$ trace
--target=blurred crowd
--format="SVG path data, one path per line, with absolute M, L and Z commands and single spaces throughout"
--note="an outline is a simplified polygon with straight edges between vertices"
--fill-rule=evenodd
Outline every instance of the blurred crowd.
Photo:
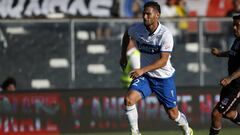
M 154 0 L 157 1 L 161 6 L 162 14 L 160 14 L 164 17 L 183 17 L 187 16 L 188 12 L 186 1 L 187 0 L 165 0 L 167 1 L 161 0 Z M 120 17 L 141 18 L 142 16 L 142 12 L 144 3 L 152 0 L 125 0 L 121 2 L 120 7 L 123 10 L 120 10 Z
M 197 16 L 223 16 L 221 17 L 227 16 L 231 16 L 233 12 L 239 11 L 240 0 L 219 1 L 209 0 L 202 1 L 182 0 L 153 0 L 157 2 L 161 5 L 162 17 L 176 17 Z M 144 2 L 145 3 L 152 0 L 118 0 L 114 0 L 114 8 L 112 8 L 111 15 L 113 17 L 118 17 L 137 18 L 141 18 L 141 14 L 143 9 Z M 198 7 L 200 9 L 195 9 Z M 218 10 L 222 12 L 217 12 Z M 201 4 L 205 3 L 205 5 Z M 213 11 L 215 10 L 216 12 Z

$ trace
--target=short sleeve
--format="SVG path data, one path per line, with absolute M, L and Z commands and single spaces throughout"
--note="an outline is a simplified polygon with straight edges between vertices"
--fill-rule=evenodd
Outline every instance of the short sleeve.
M 134 37 L 136 34 L 136 32 L 137 34 L 136 29 L 137 31 L 140 26 L 140 23 L 136 23 L 132 25 L 131 25 L 128 30 L 128 34 L 130 37 Z
M 134 34 L 133 27 L 130 27 L 128 30 L 128 34 L 131 38 Z
M 161 47 L 161 51 L 164 52 L 172 52 L 173 50 L 173 45 L 174 47 L 173 42 L 173 37 L 171 33 L 169 32 L 165 32 L 162 38 L 163 38 L 163 42 Z

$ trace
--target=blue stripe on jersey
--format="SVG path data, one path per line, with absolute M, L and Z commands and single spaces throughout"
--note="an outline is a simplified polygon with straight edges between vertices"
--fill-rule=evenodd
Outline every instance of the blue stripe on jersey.
M 142 43 L 141 44 L 138 40 L 137 42 L 137 46 L 140 52 L 151 54 L 157 54 L 161 52 L 161 46 L 153 45 Z

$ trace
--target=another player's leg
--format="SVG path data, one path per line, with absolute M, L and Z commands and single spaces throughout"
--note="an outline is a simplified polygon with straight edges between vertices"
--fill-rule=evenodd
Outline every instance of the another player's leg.
M 170 119 L 175 121 L 179 127 L 183 130 L 183 134 L 186 135 L 193 135 L 193 131 L 189 126 L 188 122 L 185 115 L 181 112 L 179 111 L 177 107 L 173 107 L 175 108 L 169 108 L 171 109 L 167 108 L 166 110 L 168 114 Z
M 237 110 L 238 106 L 240 102 L 240 92 L 236 93 L 238 94 L 234 94 L 234 96 L 229 98 L 230 99 L 230 103 L 228 104 L 231 104 L 227 107 L 229 107 L 229 110 L 224 111 L 226 112 L 223 116 L 223 117 L 228 119 L 231 120 L 231 121 L 239 126 L 240 126 L 240 114 Z
M 216 107 L 215 107 L 212 112 L 211 121 L 211 126 L 209 131 L 209 135 L 218 135 L 220 131 L 222 126 L 222 121 L 221 123 L 222 118 L 222 114 L 220 113 Z
M 132 135 L 140 135 L 139 129 L 138 126 L 138 114 L 136 106 L 137 100 L 138 102 L 141 98 L 141 96 L 139 92 L 138 91 L 134 91 L 132 90 L 128 92 L 125 98 L 126 113 L 127 119 L 128 117 L 129 124 L 131 128 Z
M 222 124 L 221 120 L 224 118 L 230 119 L 230 120 L 239 125 L 240 119 L 240 117 L 236 110 L 239 103 L 239 100 L 240 94 L 237 87 L 235 87 L 235 85 L 231 83 L 225 87 L 222 88 L 220 95 L 220 100 L 212 112 L 212 119 L 211 126 L 210 130 L 209 135 L 218 135 L 220 130 L 221 130 Z
M 239 127 L 240 125 L 240 114 L 237 110 L 238 106 L 240 102 L 240 92 L 236 93 L 238 94 L 233 94 L 236 96 L 230 99 L 233 99 L 232 103 L 231 101 L 229 108 L 230 106 L 230 110 L 228 111 L 227 112 L 224 116 L 224 118 L 226 118 L 230 120 L 234 123 L 238 125 Z
M 236 111 L 238 110 L 233 110 L 229 111 L 226 115 L 225 113 L 224 118 L 226 118 L 230 120 L 234 123 L 240 126 L 240 113 L 238 112 Z
M 214 109 L 212 113 L 212 120 L 210 129 L 209 134 L 210 135 L 218 135 L 222 127 L 222 118 L 226 118 L 230 120 L 235 123 L 235 124 L 240 125 L 240 114 L 236 111 L 230 111 L 227 113 L 223 115 L 222 113 L 225 113 L 221 111 L 226 110 L 224 106 L 223 106 L 219 103 Z M 219 110 L 220 108 L 220 112 Z
M 229 110 L 227 109 L 231 109 L 231 103 L 227 103 L 222 101 L 217 104 L 217 105 L 214 109 L 212 113 L 212 122 L 209 135 L 218 135 L 220 131 L 222 126 L 222 121 L 221 123 L 222 118 L 225 118 L 230 120 L 234 123 L 240 126 L 240 114 L 235 110 Z

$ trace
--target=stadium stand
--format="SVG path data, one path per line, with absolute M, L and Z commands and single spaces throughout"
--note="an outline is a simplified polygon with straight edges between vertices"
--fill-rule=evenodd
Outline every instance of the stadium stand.
M 31 84 L 32 79 L 47 79 L 50 83 L 50 87 L 55 88 L 53 87 L 67 88 L 71 79 L 69 75 L 70 71 L 70 67 L 57 69 L 55 68 L 51 68 L 49 64 L 50 59 L 55 58 L 64 58 L 70 61 L 69 42 L 69 27 L 67 23 L 35 23 L 18 24 L 10 26 L 6 24 L 3 30 L 5 30 L 7 34 L 6 37 L 8 41 L 8 48 L 5 49 L 5 51 L 1 51 L 1 61 L 5 64 L 1 64 L 1 68 L 0 72 L 1 76 L 14 75 L 19 82 L 19 88 L 24 89 L 29 89 L 32 87 Z M 14 32 L 13 29 L 21 27 L 25 31 L 24 33 Z M 12 27 L 12 32 L 6 30 L 10 29 Z
M 89 88 L 100 87 L 104 88 L 113 87 L 120 87 L 120 75 L 121 71 L 118 64 L 120 44 L 121 37 L 126 27 L 135 22 L 139 22 L 139 19 L 115 20 L 106 20 L 105 18 L 93 19 L 82 19 L 86 17 L 91 17 L 93 11 L 101 11 L 107 14 L 108 9 L 91 9 L 91 7 L 86 7 L 86 16 L 80 12 L 75 15 L 81 19 L 65 19 L 48 21 L 50 19 L 42 20 L 34 20 L 3 22 L 0 23 L 1 30 L 0 43 L 1 48 L 0 53 L 1 56 L 0 61 L 2 63 L 0 73 L 0 80 L 2 80 L 7 76 L 14 76 L 19 82 L 18 89 L 47 88 Z M 216 85 L 216 80 L 226 73 L 214 74 L 211 72 L 220 68 L 215 64 L 220 62 L 223 66 L 226 61 L 219 61 L 214 63 L 214 59 L 210 57 L 208 48 L 215 47 L 226 49 L 230 46 L 226 44 L 225 40 L 229 32 L 223 28 L 222 20 L 218 21 L 202 17 L 193 19 L 188 21 L 188 29 L 186 34 L 188 38 L 184 44 L 179 41 L 175 40 L 175 49 L 176 53 L 173 57 L 173 63 L 177 70 L 176 82 L 178 86 L 199 86 L 200 78 L 203 77 L 204 85 Z M 226 12 L 231 8 L 231 1 L 207 0 L 209 2 L 188 0 L 188 3 L 192 5 L 189 10 L 189 16 L 225 16 Z M 97 29 L 101 26 L 107 26 L 111 31 L 111 39 L 97 39 Z M 0 16 L 4 18 L 10 18 L 13 13 L 11 10 L 6 10 L 6 16 L 3 16 L 3 9 Z M 103 4 L 95 1 L 88 0 L 85 6 L 93 4 Z M 56 3 L 50 3 L 52 8 L 56 4 L 56 8 L 60 5 L 61 1 L 55 1 Z M 199 24 L 204 22 L 203 33 L 199 30 Z M 202 44 L 204 48 L 202 54 L 198 53 Z M 203 39 L 204 43 L 199 43 L 199 34 Z M 46 14 L 35 17 L 32 13 L 32 17 L 41 18 Z M 200 60 L 201 58 L 204 62 L 200 68 Z M 31 6 L 29 1 L 23 6 Z M 186 82 L 187 78 L 192 78 L 190 82 Z M 64 12 L 65 16 L 68 17 L 68 11 Z M 15 3 L 18 7 L 22 3 Z M 25 12 L 21 12 L 23 19 Z M 89 83 L 88 80 L 96 80 Z M 167 21 L 167 18 L 160 21 Z M 230 19 L 223 21 L 230 22 Z M 48 1 L 43 1 L 45 5 Z M 48 13 L 46 8 L 44 12 Z M 211 78 L 207 77 L 211 74 Z

